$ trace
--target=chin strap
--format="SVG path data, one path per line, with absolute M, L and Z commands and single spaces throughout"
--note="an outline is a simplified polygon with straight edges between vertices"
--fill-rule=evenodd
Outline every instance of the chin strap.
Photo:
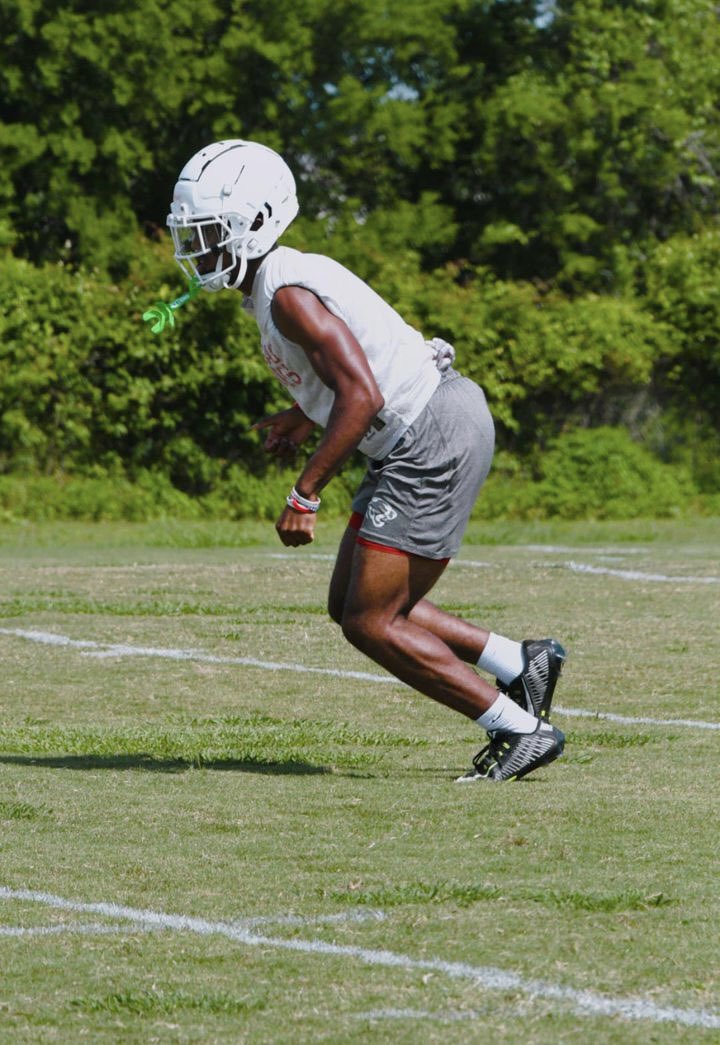
M 244 241 L 240 246 L 240 250 L 239 255 L 235 254 L 236 262 L 239 266 L 238 270 L 238 274 L 232 282 L 226 281 L 222 285 L 227 289 L 238 289 L 247 272 L 248 260 Z
M 202 289 L 197 277 L 193 277 L 188 290 L 169 304 L 165 302 L 160 301 L 143 313 L 142 318 L 145 322 L 153 323 L 150 330 L 156 334 L 162 333 L 166 325 L 174 328 L 175 322 L 174 311 L 196 296 Z

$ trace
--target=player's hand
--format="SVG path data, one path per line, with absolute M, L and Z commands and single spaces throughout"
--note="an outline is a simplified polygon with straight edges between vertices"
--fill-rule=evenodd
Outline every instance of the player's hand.
M 282 459 L 291 460 L 295 455 L 300 445 L 308 438 L 314 427 L 314 422 L 308 418 L 299 407 L 294 407 L 268 416 L 255 423 L 250 429 L 254 431 L 266 430 L 267 434 L 263 447 L 267 453 Z
M 316 517 L 314 512 L 299 512 L 287 506 L 276 523 L 276 530 L 282 543 L 287 546 L 298 546 L 310 543 L 314 540 L 314 532 Z

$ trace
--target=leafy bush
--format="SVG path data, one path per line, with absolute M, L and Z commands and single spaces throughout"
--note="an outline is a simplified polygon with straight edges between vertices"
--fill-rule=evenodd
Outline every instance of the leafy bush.
M 716 430 L 720 411 L 720 283 L 717 278 L 720 267 L 720 228 L 715 223 L 694 236 L 676 236 L 655 249 L 641 271 L 646 290 L 645 308 L 674 329 L 679 350 L 671 359 L 657 359 L 658 376 L 665 391 L 686 415 L 689 408 L 711 418 Z
M 554 441 L 545 455 L 539 455 L 534 469 L 501 450 L 473 514 L 473 518 L 540 519 L 624 519 L 681 515 L 691 510 L 720 511 L 720 494 L 699 496 L 684 467 L 664 464 L 620 429 L 603 428 L 568 432 Z M 264 476 L 253 476 L 237 464 L 203 497 L 190 497 L 177 489 L 163 473 L 142 472 L 134 483 L 120 477 L 0 476 L 0 517 L 32 520 L 73 519 L 90 521 L 176 519 L 276 520 L 283 506 L 285 497 L 296 477 L 298 470 L 270 468 Z M 351 467 L 330 483 L 323 493 L 323 518 L 348 516 L 352 495 L 363 470 Z
M 91 273 L 72 272 L 58 265 L 38 269 L 13 258 L 0 258 L 0 471 L 28 470 L 49 473 L 57 470 L 82 474 L 126 473 L 130 477 L 148 469 L 165 471 L 182 490 L 197 495 L 206 492 L 216 479 L 223 461 L 241 461 L 257 471 L 263 468 L 258 437 L 249 431 L 251 423 L 278 402 L 279 392 L 258 351 L 254 325 L 242 315 L 240 295 L 226 295 L 212 303 L 204 297 L 194 300 L 177 327 L 155 337 L 140 315 L 158 296 L 170 301 L 182 289 L 175 280 L 167 282 L 168 264 L 147 265 L 149 272 L 118 287 Z
M 0 519 L 7 521 L 21 520 L 46 521 L 65 519 L 102 522 L 113 521 L 145 522 L 162 519 L 189 520 L 212 519 L 237 520 L 255 519 L 273 521 L 280 515 L 287 495 L 297 476 L 296 470 L 270 470 L 265 477 L 255 477 L 237 466 L 230 469 L 226 480 L 219 482 L 210 493 L 202 497 L 191 497 L 177 489 L 164 474 L 143 472 L 133 481 L 118 476 L 108 477 L 0 475 Z M 349 516 L 353 487 L 359 476 L 351 470 L 346 477 L 334 479 L 322 493 L 322 517 Z
M 685 512 L 695 490 L 689 477 L 683 470 L 661 463 L 620 429 L 601 428 L 573 432 L 556 439 L 542 462 L 542 479 L 539 485 L 539 499 L 547 515 L 568 518 L 589 517 L 612 519 L 648 516 L 664 517 Z
M 284 506 L 285 499 L 297 478 L 298 468 L 269 469 L 263 477 L 255 477 L 239 466 L 234 466 L 229 469 L 225 478 L 213 491 L 202 499 L 203 508 L 207 514 L 215 518 L 276 520 Z M 322 517 L 349 515 L 353 489 L 360 477 L 353 469 L 332 480 L 322 492 Z
M 516 463 L 501 456 L 498 471 L 490 477 L 476 508 L 476 518 L 506 517 L 512 518 L 621 519 L 680 515 L 696 506 L 697 492 L 685 468 L 663 464 L 646 449 L 634 442 L 625 430 L 602 427 L 569 432 L 554 440 L 546 453 L 539 457 L 534 476 L 526 474 Z
M 170 301 L 182 289 L 163 248 L 140 243 L 133 277 L 116 286 L 98 275 L 57 265 L 38 268 L 12 257 L 0 257 L 0 473 L 9 478 L 0 502 L 10 514 L 46 512 L 77 518 L 150 518 L 165 514 L 274 518 L 295 472 L 279 473 L 267 459 L 250 424 L 265 413 L 286 406 L 289 398 L 264 365 L 254 324 L 242 311 L 240 294 L 202 295 L 179 315 L 176 327 L 157 338 L 141 320 L 141 313 L 159 297 Z M 421 271 L 419 255 L 401 251 L 401 263 L 382 255 L 378 229 L 370 221 L 351 247 L 363 256 L 374 285 L 427 335 L 442 335 L 457 344 L 459 368 L 483 384 L 498 424 L 500 453 L 478 511 L 513 517 L 621 517 L 682 511 L 698 488 L 707 510 L 720 490 L 717 414 L 706 411 L 716 403 L 717 337 L 709 325 L 720 316 L 720 300 L 709 273 L 720 251 L 720 235 L 667 243 L 648 266 L 645 292 L 653 308 L 629 291 L 622 299 L 588 294 L 573 300 L 528 284 L 501 282 L 485 270 L 449 266 L 431 273 Z M 328 490 L 326 511 L 345 511 L 353 482 L 344 478 Z M 73 476 L 24 496 L 17 475 L 54 476 Z M 632 429 L 669 467 L 620 431 L 613 436 L 602 425 L 632 422 Z M 645 420 L 635 424 L 636 403 L 645 402 Z M 678 406 L 688 397 L 695 406 L 691 417 Z M 557 435 L 590 424 L 593 432 Z M 296 233 L 300 247 L 307 233 L 301 222 Z
M 204 515 L 202 505 L 178 491 L 162 476 L 144 474 L 133 484 L 125 479 L 114 477 L 95 478 L 59 476 L 26 476 L 10 475 L 0 476 L 0 515 L 6 520 L 25 519 L 33 521 L 45 521 L 67 519 L 102 522 L 120 520 L 139 522 L 165 517 L 180 518 L 199 518 Z
M 623 421 L 623 403 L 651 384 L 656 360 L 672 359 L 677 353 L 677 338 L 670 321 L 657 319 L 634 294 L 621 298 L 591 294 L 573 299 L 529 284 L 498 281 L 488 271 L 450 266 L 440 271 L 412 276 L 407 270 L 401 282 L 396 274 L 395 298 L 403 314 L 429 336 L 440 335 L 457 346 L 457 366 L 483 386 L 499 429 L 500 445 L 525 454 L 554 435 L 567 424 L 604 423 L 610 413 L 614 422 Z M 374 282 L 382 291 L 385 273 L 381 267 Z

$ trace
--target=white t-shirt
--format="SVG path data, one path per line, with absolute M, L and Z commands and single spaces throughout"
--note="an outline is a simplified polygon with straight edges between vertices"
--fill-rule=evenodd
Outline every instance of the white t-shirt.
M 288 389 L 305 414 L 321 426 L 326 426 L 334 402 L 334 393 L 319 378 L 301 347 L 283 336 L 274 323 L 271 308 L 274 294 L 283 286 L 299 286 L 312 291 L 332 314 L 344 321 L 362 348 L 385 403 L 358 448 L 370 458 L 380 459 L 387 454 L 424 408 L 441 380 L 432 346 L 374 291 L 358 277 L 337 262 L 323 255 L 303 253 L 291 248 L 279 247 L 267 254 L 256 274 L 250 297 L 245 297 L 244 306 L 254 317 L 259 327 L 263 355 L 272 372 Z

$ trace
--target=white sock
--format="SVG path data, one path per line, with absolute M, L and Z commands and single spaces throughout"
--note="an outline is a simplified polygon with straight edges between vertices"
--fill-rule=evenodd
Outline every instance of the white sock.
M 524 661 L 521 643 L 509 639 L 494 633 L 490 633 L 487 643 L 477 663 L 480 668 L 497 677 L 501 683 L 508 685 L 524 670 Z
M 489 709 L 475 720 L 481 728 L 491 733 L 500 731 L 504 732 L 528 734 L 534 732 L 538 725 L 538 719 L 528 713 L 505 694 L 500 693 Z

